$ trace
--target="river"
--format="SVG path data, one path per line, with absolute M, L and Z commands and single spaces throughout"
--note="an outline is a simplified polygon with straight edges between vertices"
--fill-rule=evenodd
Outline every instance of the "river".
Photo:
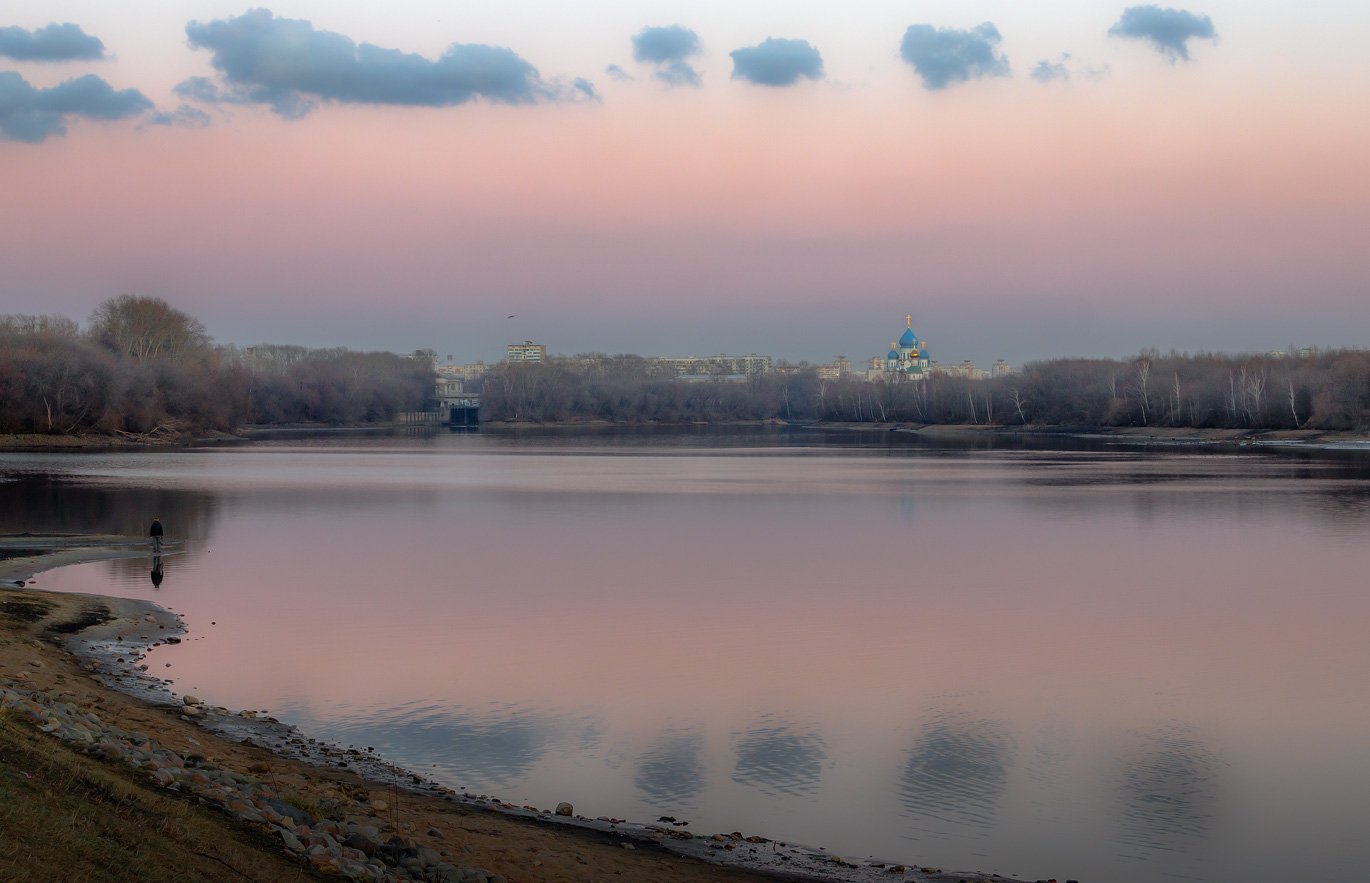
M 689 820 L 691 831 L 760 833 L 856 856 L 1082 882 L 1360 880 L 1370 860 L 1364 817 L 1370 797 L 1370 456 L 922 438 L 893 434 L 702 430 L 669 432 L 427 434 L 290 438 L 247 445 L 130 453 L 0 454 L 0 530 L 142 532 L 155 514 L 178 542 L 153 586 L 150 560 L 102 562 L 40 574 L 38 588 L 147 598 L 181 613 L 191 630 L 184 644 L 156 648 L 147 661 L 182 691 L 234 708 L 265 709 L 316 737 L 370 749 L 450 786 L 544 807 L 570 800 L 580 814 Z

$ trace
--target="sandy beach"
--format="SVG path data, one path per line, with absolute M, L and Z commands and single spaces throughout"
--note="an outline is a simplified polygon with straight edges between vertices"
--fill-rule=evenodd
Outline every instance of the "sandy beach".
M 356 879 L 413 879 L 482 881 L 703 880 L 966 881 L 1006 878 L 845 857 L 768 839 L 763 832 L 698 832 L 664 821 L 579 817 L 573 807 L 526 807 L 507 805 L 494 796 L 456 793 L 363 752 L 319 743 L 268 717 L 214 706 L 212 697 L 176 696 L 140 662 L 146 649 L 196 628 L 156 605 L 116 598 L 41 592 L 26 587 L 34 573 L 73 563 L 148 554 L 142 538 L 103 536 L 0 536 L 0 686 L 5 692 L 8 716 L 64 737 L 82 763 L 96 762 L 150 799 L 172 798 L 223 835 L 218 841 L 244 841 L 258 859 L 218 858 L 217 867 L 233 866 L 229 879 L 291 879 L 301 873 L 349 876 Z M 64 878 L 68 871 L 50 865 L 61 858 L 0 848 L 0 876 L 15 880 Z

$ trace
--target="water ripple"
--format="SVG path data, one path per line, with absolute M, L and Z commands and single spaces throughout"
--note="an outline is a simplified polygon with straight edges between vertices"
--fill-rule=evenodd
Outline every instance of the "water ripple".
M 703 788 L 705 777 L 701 756 L 703 737 L 697 730 L 666 730 L 659 735 L 648 750 L 639 757 L 633 783 L 647 800 L 663 809 L 675 809 L 687 805 Z
M 948 821 L 982 829 L 991 827 L 1007 781 L 1007 771 L 1011 760 L 1012 742 L 1003 723 L 943 716 L 928 722 L 910 752 L 899 786 L 900 798 L 909 816 L 926 821 Z
M 736 766 L 732 775 L 733 782 L 755 787 L 769 794 L 810 795 L 816 791 L 827 752 L 821 736 L 815 730 L 804 730 L 787 726 L 756 727 L 738 735 Z
M 1207 835 L 1215 819 L 1220 763 L 1215 753 L 1199 739 L 1187 733 L 1167 730 L 1152 735 L 1143 751 L 1129 762 L 1123 772 L 1119 792 L 1122 816 L 1120 840 L 1125 846 L 1147 852 L 1184 850 Z

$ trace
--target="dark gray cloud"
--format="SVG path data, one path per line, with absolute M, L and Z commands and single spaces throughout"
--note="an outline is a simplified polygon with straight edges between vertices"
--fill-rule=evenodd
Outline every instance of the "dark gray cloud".
M 105 48 L 101 40 L 84 32 L 80 26 L 72 23 L 52 23 L 33 31 L 13 26 L 0 28 L 0 56 L 22 61 L 39 61 L 56 62 L 78 60 L 97 60 L 105 57 Z
M 68 80 L 50 88 L 35 88 L 15 71 L 0 71 L 0 139 L 34 143 L 40 143 L 50 137 L 66 135 L 66 123 L 73 117 L 101 120 L 117 120 L 137 116 L 153 109 L 153 103 L 136 89 L 116 90 L 98 76 L 88 75 Z
M 939 29 L 927 24 L 913 24 L 906 30 L 901 45 L 901 56 L 918 72 L 928 90 L 939 90 L 955 83 L 988 76 L 1008 76 L 1010 72 L 1008 59 L 999 51 L 1001 36 L 994 24 L 986 22 L 974 28 L 963 30 L 948 28 Z
M 697 87 L 702 84 L 700 73 L 686 60 L 702 52 L 702 47 L 698 35 L 692 30 L 679 25 L 646 27 L 632 38 L 634 57 L 637 62 L 655 65 L 655 77 L 670 86 L 684 85 Z
M 172 90 L 176 95 L 191 100 L 209 104 L 225 102 L 227 99 L 222 90 L 210 79 L 206 77 L 192 77 L 176 85 Z
M 1031 78 L 1042 83 L 1047 83 L 1060 80 L 1069 80 L 1072 74 L 1066 64 L 1070 57 L 1069 53 L 1063 53 L 1058 61 L 1040 60 L 1030 73 Z
M 513 105 L 593 97 L 593 87 L 583 80 L 568 85 L 545 82 L 531 64 L 507 48 L 478 44 L 453 44 L 436 60 L 367 43 L 357 43 L 345 35 L 315 29 L 309 21 L 273 17 L 268 9 L 255 9 L 234 18 L 187 24 L 186 31 L 191 46 L 212 52 L 212 64 L 222 77 L 224 87 L 208 90 L 198 79 L 183 83 L 179 94 L 201 93 L 197 100 L 265 104 L 281 116 L 298 119 L 313 110 L 321 101 L 435 107 L 459 105 L 478 98 Z
M 1189 60 L 1188 41 L 1193 38 L 1216 40 L 1217 34 L 1210 18 L 1183 10 L 1159 7 L 1155 5 L 1145 5 L 1126 8 L 1120 19 L 1109 29 L 1108 34 L 1116 37 L 1147 40 L 1158 51 L 1173 63 L 1180 60 Z
M 148 125 L 179 127 L 190 128 L 204 128 L 210 126 L 212 122 L 210 115 L 198 108 L 185 104 L 181 104 L 173 111 L 160 111 L 153 114 L 147 120 Z
M 734 63 L 732 79 L 743 79 L 760 85 L 773 86 L 786 86 L 794 84 L 802 77 L 817 81 L 824 76 L 824 68 L 820 52 L 807 41 L 796 39 L 768 38 L 757 46 L 740 48 L 730 53 Z
M 575 78 L 572 82 L 572 87 L 579 98 L 583 100 L 597 102 L 601 102 L 601 97 L 597 90 L 591 82 L 584 78 Z

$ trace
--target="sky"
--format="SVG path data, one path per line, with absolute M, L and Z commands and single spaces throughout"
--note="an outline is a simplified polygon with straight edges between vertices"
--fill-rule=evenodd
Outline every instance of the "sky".
M 125 293 L 160 297 L 202 320 L 215 340 L 408 351 L 425 346 L 461 361 L 501 359 L 505 343 L 533 339 L 556 353 L 750 354 L 816 362 L 881 355 L 903 330 L 907 313 L 938 361 L 1022 362 L 1064 356 L 1126 357 L 1142 350 L 1261 352 L 1293 346 L 1370 346 L 1370 5 L 1360 0 L 1178 0 L 1178 7 L 1095 0 L 940 0 L 835 4 L 777 0 L 648 0 L 626 3 L 292 0 L 288 2 L 17 0 L 0 6 L 0 313 L 57 313 L 84 320 L 101 300 Z

